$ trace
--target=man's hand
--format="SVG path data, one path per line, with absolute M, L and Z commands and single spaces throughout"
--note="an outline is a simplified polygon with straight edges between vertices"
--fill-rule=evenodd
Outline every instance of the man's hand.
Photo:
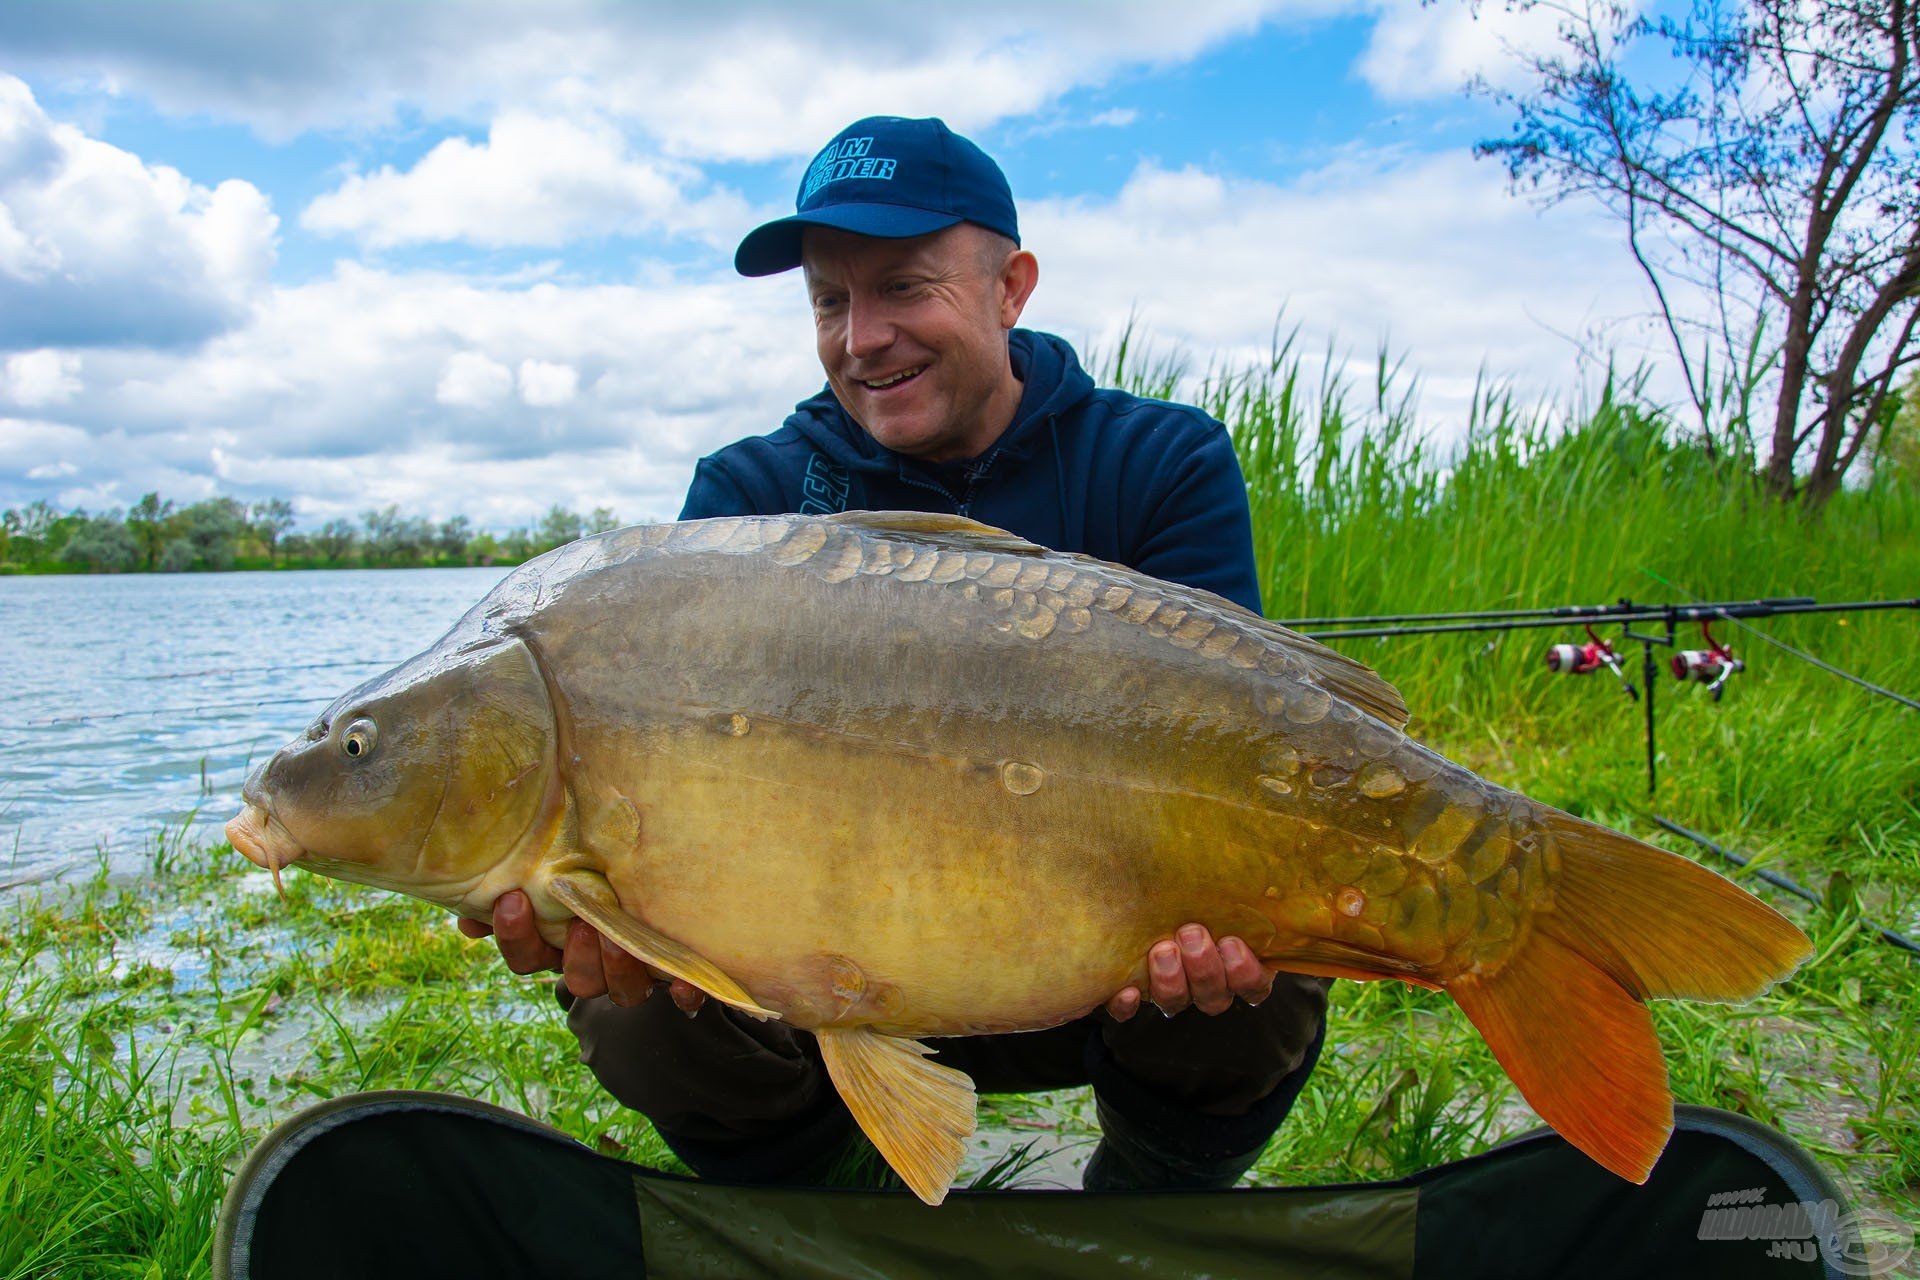
M 1169 1017 L 1192 1004 L 1208 1014 L 1219 1014 L 1231 1007 L 1236 996 L 1255 1006 L 1269 995 L 1275 979 L 1275 971 L 1266 968 L 1239 937 L 1228 937 L 1215 944 L 1207 929 L 1198 924 L 1183 925 L 1174 939 L 1157 942 L 1148 953 L 1148 997 Z M 1138 986 L 1127 986 L 1107 1003 L 1107 1011 L 1118 1022 L 1131 1018 L 1141 1007 L 1142 994 Z
M 672 1002 L 691 1017 L 706 999 L 704 994 L 690 984 L 654 970 L 605 939 L 581 919 L 571 920 L 564 950 L 553 948 L 538 933 L 530 901 L 522 890 L 513 890 L 495 901 L 492 926 L 461 917 L 458 930 L 471 939 L 494 935 L 501 955 L 513 972 L 524 975 L 547 971 L 561 971 L 570 992 L 579 999 L 608 995 L 617 1006 L 634 1006 L 648 997 L 657 984 L 668 983 Z

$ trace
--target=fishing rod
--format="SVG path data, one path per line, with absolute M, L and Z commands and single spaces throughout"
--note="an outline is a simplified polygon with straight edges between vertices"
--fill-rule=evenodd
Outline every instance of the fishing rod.
M 1471 621 L 1532 618 L 1574 619 L 1606 616 L 1619 613 L 1629 602 L 1622 601 L 1604 605 L 1573 605 L 1544 608 L 1365 615 L 1339 615 L 1283 620 L 1282 624 L 1295 629 L 1323 625 L 1380 624 L 1451 621 Z M 1746 605 L 1763 605 L 1776 607 L 1814 604 L 1812 597 L 1785 597 L 1739 603 Z
M 1739 601 L 1651 605 L 1624 598 L 1612 605 L 1437 613 L 1304 618 L 1282 623 L 1297 628 L 1333 626 L 1335 630 L 1307 630 L 1302 633 L 1321 641 L 1420 635 L 1538 630 L 1582 621 L 1587 641 L 1549 645 L 1544 663 L 1553 674 L 1586 675 L 1606 668 L 1619 680 L 1625 693 L 1644 708 L 1648 797 L 1652 801 L 1658 787 L 1655 692 L 1660 666 L 1654 654 L 1660 645 L 1674 650 L 1667 665 L 1675 682 L 1702 684 L 1717 703 L 1730 679 L 1745 669 L 1745 663 L 1712 634 L 1712 623 L 1724 620 L 1803 661 L 1911 709 L 1920 710 L 1920 701 L 1876 684 L 1819 659 L 1748 624 L 1744 619 L 1795 615 L 1853 613 L 1920 608 L 1920 598 L 1820 604 L 1811 597 L 1782 597 Z M 1658 826 L 1689 841 L 1778 888 L 1819 905 L 1824 901 L 1807 886 L 1655 813 L 1650 818 Z M 1596 625 L 1623 624 L 1623 639 L 1642 643 L 1641 685 L 1634 686 L 1614 645 L 1595 631 Z M 1861 927 L 1911 956 L 1920 957 L 1920 942 L 1864 918 Z M 1678 630 L 1686 623 L 1699 623 L 1703 648 L 1679 649 Z M 1632 628 L 1650 623 L 1657 625 L 1644 631 Z
M 1745 618 L 1920 608 L 1920 598 L 1820 604 L 1808 596 L 1726 602 L 1647 605 L 1624 599 L 1613 605 L 1559 607 L 1554 609 L 1282 619 L 1277 622 L 1320 641 L 1415 635 L 1555 628 L 1569 621 L 1625 623 L 1670 621 L 1674 624 L 1729 618 Z M 1357 624 L 1418 623 L 1430 625 L 1358 625 Z M 1311 629 L 1332 626 L 1335 630 Z
M 1811 597 L 1796 596 L 1710 602 L 1646 603 L 1624 597 L 1613 604 L 1441 613 L 1332 616 L 1278 620 L 1320 642 L 1442 634 L 1491 633 L 1559 628 L 1571 621 L 1584 622 L 1587 642 L 1554 644 L 1544 654 L 1547 669 L 1557 675 L 1587 675 L 1605 668 L 1618 679 L 1625 694 L 1643 706 L 1649 798 L 1657 793 L 1658 769 L 1655 689 L 1661 665 L 1656 658 L 1657 646 L 1675 650 L 1668 666 L 1676 682 L 1702 684 L 1717 703 L 1731 678 L 1745 669 L 1745 662 L 1712 636 L 1711 623 L 1725 619 L 1750 631 L 1742 619 L 1920 609 L 1920 598 L 1821 603 Z M 1593 630 L 1597 625 L 1623 625 L 1623 639 L 1642 644 L 1641 682 L 1636 687 L 1614 645 Z M 1920 703 L 1831 667 L 1760 632 L 1753 633 L 1883 696 L 1914 707 Z M 1704 648 L 1679 648 L 1678 629 L 1689 622 L 1701 625 Z

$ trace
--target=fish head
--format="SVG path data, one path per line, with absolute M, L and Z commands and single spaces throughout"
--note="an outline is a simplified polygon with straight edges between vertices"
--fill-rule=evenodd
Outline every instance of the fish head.
M 316 872 L 451 903 L 526 842 L 561 798 L 557 784 L 555 719 L 541 671 L 528 647 L 519 639 L 491 637 L 448 653 L 434 649 L 341 696 L 302 734 L 253 771 L 243 786 L 244 810 L 226 825 L 236 851 L 274 872 L 294 862 Z

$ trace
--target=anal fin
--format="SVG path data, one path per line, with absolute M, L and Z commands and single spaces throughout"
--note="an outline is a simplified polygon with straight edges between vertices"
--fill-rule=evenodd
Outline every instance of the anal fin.
M 1330 939 L 1304 939 L 1282 950 L 1260 956 L 1268 967 L 1302 974 L 1363 981 L 1397 980 L 1432 990 L 1444 989 L 1429 974 L 1426 968 L 1414 962 Z
M 929 1049 L 919 1041 L 883 1035 L 864 1027 L 843 1028 L 825 1027 L 815 1030 L 829 1074 L 857 1122 L 891 1166 L 922 1201 L 933 1206 L 943 1201 L 957 1172 L 977 1119 L 973 1081 L 964 1073 L 928 1060 Z
M 592 872 L 574 871 L 553 876 L 547 890 L 556 901 L 633 956 L 656 969 L 686 981 L 709 996 L 760 1019 L 777 1019 L 779 1014 L 759 1006 L 743 988 L 716 965 L 692 949 L 648 927 L 619 906 L 617 897 L 604 877 Z

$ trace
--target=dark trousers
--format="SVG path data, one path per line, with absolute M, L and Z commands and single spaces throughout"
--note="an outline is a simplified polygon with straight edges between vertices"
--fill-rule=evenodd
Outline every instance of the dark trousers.
M 1312 1069 L 1324 1036 L 1326 980 L 1282 973 L 1270 997 L 1257 1007 L 1238 1002 L 1219 1016 L 1189 1009 L 1169 1019 L 1149 1005 L 1127 1022 L 1115 1022 L 1102 1011 L 1043 1032 L 930 1039 L 938 1061 L 969 1073 L 980 1093 L 1015 1093 L 1091 1084 L 1107 1141 L 1135 1154 L 1134 1163 L 1197 1169 L 1250 1166 L 1292 1106 Z M 604 998 L 571 1001 L 568 1020 L 581 1045 L 581 1058 L 617 1101 L 648 1116 L 670 1148 L 701 1176 L 755 1182 L 793 1179 L 844 1143 L 852 1123 L 828 1076 L 814 1037 L 777 1022 L 758 1022 L 709 1000 L 691 1020 L 658 991 L 640 1005 L 623 1008 Z

